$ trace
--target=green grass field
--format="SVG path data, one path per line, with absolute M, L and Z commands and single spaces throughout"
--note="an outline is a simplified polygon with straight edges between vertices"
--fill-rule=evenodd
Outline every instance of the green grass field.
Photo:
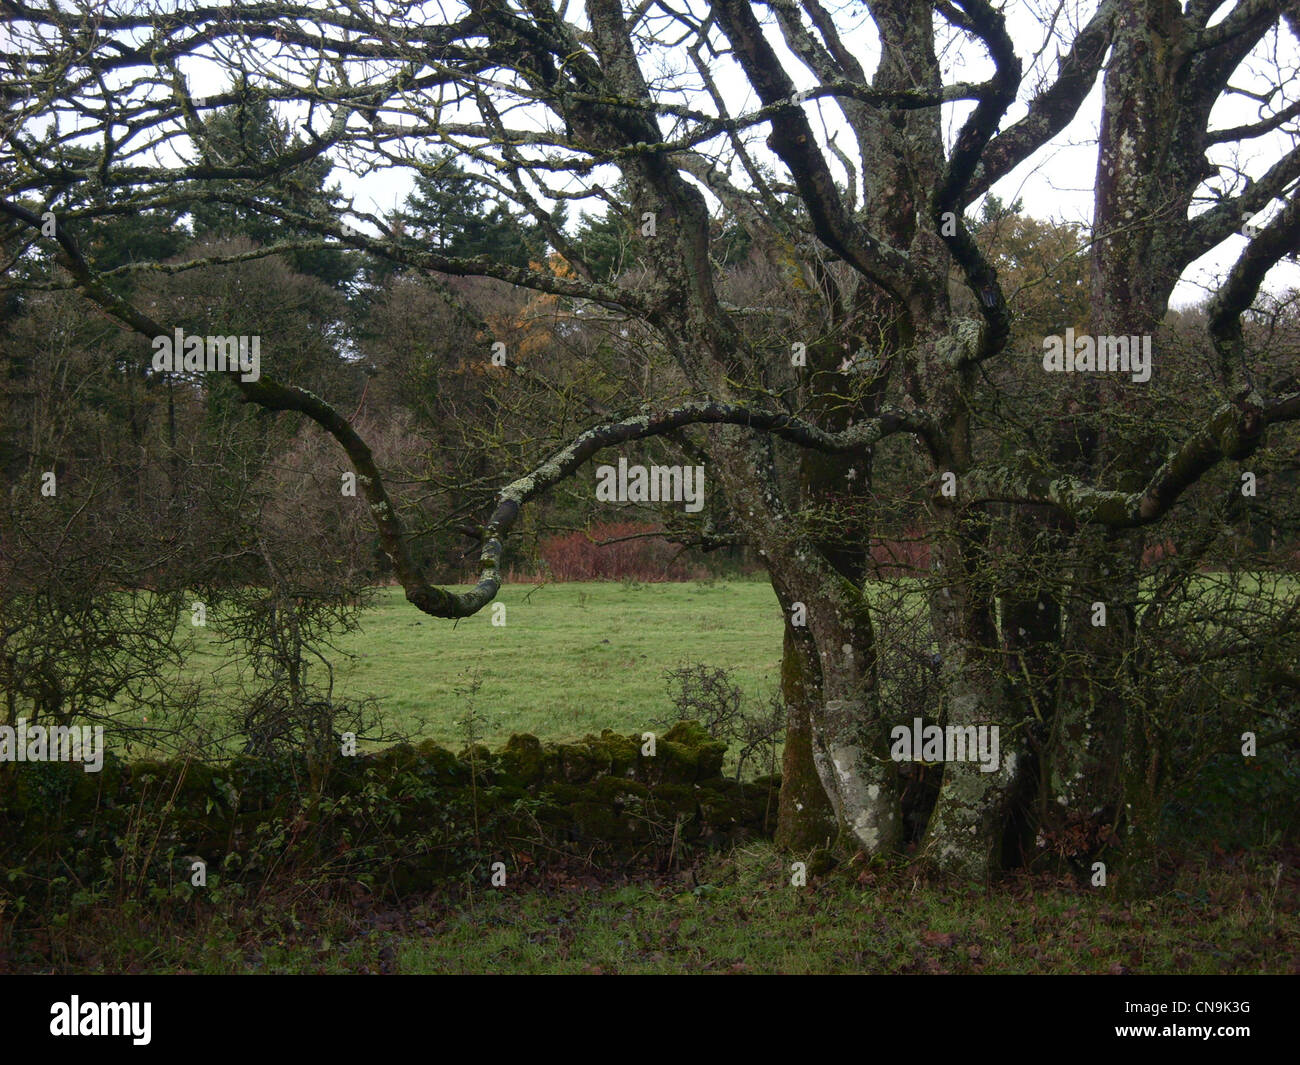
M 334 655 L 336 701 L 374 697 L 388 726 L 417 740 L 430 739 L 459 749 L 468 741 L 464 720 L 473 707 L 477 741 L 496 747 L 518 731 L 550 740 L 570 739 L 606 728 L 630 734 L 675 717 L 664 671 L 694 662 L 730 670 L 755 711 L 764 707 L 778 686 L 783 626 L 778 601 L 766 579 L 676 583 L 589 582 L 505 585 L 494 604 L 472 617 L 455 621 L 432 618 L 408 604 L 400 588 L 379 588 L 357 631 L 340 638 Z M 236 658 L 218 643 L 222 619 L 213 611 L 207 629 L 189 630 L 197 638 L 186 666 L 189 679 L 201 679 L 218 699 L 238 706 Z M 1266 594 L 1285 601 L 1297 595 L 1297 583 L 1288 575 L 1206 575 L 1199 578 L 1204 593 L 1221 584 L 1216 602 L 1233 602 Z M 924 610 L 922 594 L 913 589 L 905 594 L 910 609 Z M 493 625 L 497 604 L 505 607 L 504 625 Z
M 449 621 L 426 616 L 406 602 L 400 588 L 381 589 L 358 631 L 341 638 L 338 647 L 350 657 L 336 657 L 335 698 L 377 697 L 386 720 L 417 737 L 458 747 L 466 740 L 462 720 L 471 706 L 466 691 L 477 677 L 480 686 L 472 701 L 481 722 L 479 740 L 495 747 L 516 732 L 529 732 L 548 740 L 568 739 L 608 727 L 626 733 L 647 728 L 652 719 L 673 716 L 664 671 L 694 661 L 734 670 L 734 678 L 753 701 L 764 704 L 779 682 L 782 624 L 779 605 L 767 581 L 666 584 L 575 583 L 505 586 L 497 600 L 505 606 L 504 625 L 493 625 L 491 608 L 465 620 Z M 235 663 L 214 646 L 221 619 L 214 617 L 189 666 L 222 687 L 230 683 Z

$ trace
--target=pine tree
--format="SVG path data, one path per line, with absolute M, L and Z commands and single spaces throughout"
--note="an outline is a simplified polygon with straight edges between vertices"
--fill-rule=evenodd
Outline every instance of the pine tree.
M 242 100 L 213 114 L 205 123 L 205 142 L 201 148 L 206 162 L 218 166 L 258 166 L 300 149 L 303 143 L 274 112 L 270 104 L 245 85 Z M 333 164 L 319 156 L 276 176 L 270 180 L 218 179 L 202 182 L 205 191 L 217 189 L 255 198 L 272 207 L 312 216 L 328 213 L 339 194 L 338 186 L 325 185 Z M 307 227 L 239 205 L 199 201 L 192 210 L 194 236 L 199 239 L 225 239 L 244 235 L 262 246 L 286 239 L 318 236 Z M 330 250 L 295 251 L 285 256 L 297 272 L 320 279 L 337 289 L 356 278 L 357 262 L 351 252 Z
M 398 218 L 408 239 L 424 249 L 455 258 L 466 258 L 485 255 L 496 261 L 520 267 L 542 260 L 546 252 L 546 242 L 539 226 L 526 224 L 511 212 L 503 201 L 486 193 L 482 181 L 459 164 L 449 151 L 429 156 L 415 180 L 414 188 Z

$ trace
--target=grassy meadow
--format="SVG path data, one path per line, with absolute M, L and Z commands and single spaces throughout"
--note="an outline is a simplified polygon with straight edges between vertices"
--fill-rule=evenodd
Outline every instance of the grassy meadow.
M 653 719 L 672 716 L 665 670 L 696 662 L 728 669 L 755 704 L 764 704 L 778 684 L 783 627 L 777 599 L 766 581 L 641 584 L 608 582 L 506 585 L 497 600 L 505 606 L 504 625 L 494 625 L 492 608 L 458 621 L 430 618 L 407 603 L 400 588 L 380 588 L 358 631 L 340 637 L 334 661 L 336 699 L 377 698 L 386 720 L 417 738 L 460 747 L 466 738 L 462 722 L 472 705 L 478 720 L 478 740 L 494 747 L 516 732 L 529 732 L 548 740 L 570 739 L 606 728 L 626 733 L 645 729 Z M 237 662 L 216 643 L 222 622 L 214 612 L 187 663 L 193 680 L 203 678 L 218 691 L 233 686 Z
M 627 734 L 675 717 L 665 672 L 690 663 L 731 670 L 753 710 L 762 709 L 778 688 L 783 624 L 777 598 L 766 579 L 655 583 L 604 581 L 506 584 L 492 605 L 470 618 L 451 620 L 429 617 L 408 604 L 400 587 L 378 588 L 356 631 L 338 637 L 335 651 L 327 654 L 334 668 L 334 699 L 347 702 L 375 698 L 387 725 L 414 740 L 430 739 L 459 750 L 469 741 L 464 719 L 473 711 L 475 740 L 496 748 L 514 733 L 531 733 L 545 740 L 567 740 L 608 728 Z M 201 682 L 208 690 L 210 702 L 240 706 L 238 656 L 219 642 L 223 624 L 218 610 L 210 612 L 206 628 L 184 627 L 194 640 L 182 679 Z M 1209 603 L 1238 605 L 1263 596 L 1287 601 L 1300 594 L 1300 585 L 1291 575 L 1203 574 L 1197 580 Z M 918 582 L 907 581 L 902 600 L 920 614 L 925 608 Z M 872 595 L 899 594 L 897 582 L 873 586 Z M 1173 604 L 1169 613 L 1213 607 Z M 308 679 L 322 684 L 324 671 L 317 666 Z M 493 622 L 504 606 L 504 625 Z

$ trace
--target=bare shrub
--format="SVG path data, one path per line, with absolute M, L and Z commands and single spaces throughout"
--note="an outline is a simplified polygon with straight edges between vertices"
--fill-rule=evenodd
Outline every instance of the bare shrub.
M 785 705 L 777 694 L 773 696 L 765 708 L 753 708 L 728 669 L 711 667 L 700 662 L 665 671 L 669 691 L 675 710 L 672 721 L 660 718 L 654 724 L 665 728 L 678 720 L 698 720 L 712 738 L 725 742 L 736 755 L 736 778 L 740 779 L 746 765 L 753 761 L 766 764 L 768 772 L 775 772 L 777 748 L 783 734 L 786 722 Z

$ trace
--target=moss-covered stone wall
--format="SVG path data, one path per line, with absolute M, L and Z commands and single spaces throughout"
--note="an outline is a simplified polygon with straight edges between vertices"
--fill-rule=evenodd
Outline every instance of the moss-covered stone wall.
M 101 772 L 92 774 L 71 763 L 9 763 L 0 767 L 0 896 L 24 894 L 61 876 L 67 884 L 98 884 L 106 890 L 148 884 L 165 892 L 189 883 L 193 861 L 202 859 L 213 878 L 246 882 L 291 869 L 309 876 L 342 876 L 397 893 L 486 869 L 494 859 L 513 867 L 574 853 L 608 864 L 661 860 L 694 847 L 720 845 L 770 833 L 775 822 L 779 777 L 742 784 L 721 775 L 725 747 L 694 722 L 682 722 L 656 738 L 654 755 L 643 754 L 642 738 L 607 731 L 570 743 L 544 743 L 530 735 L 515 735 L 499 752 L 477 747 L 456 754 L 431 742 L 339 759 L 313 782 L 305 762 L 239 758 L 221 766 L 182 761 L 124 761 L 108 757 Z

